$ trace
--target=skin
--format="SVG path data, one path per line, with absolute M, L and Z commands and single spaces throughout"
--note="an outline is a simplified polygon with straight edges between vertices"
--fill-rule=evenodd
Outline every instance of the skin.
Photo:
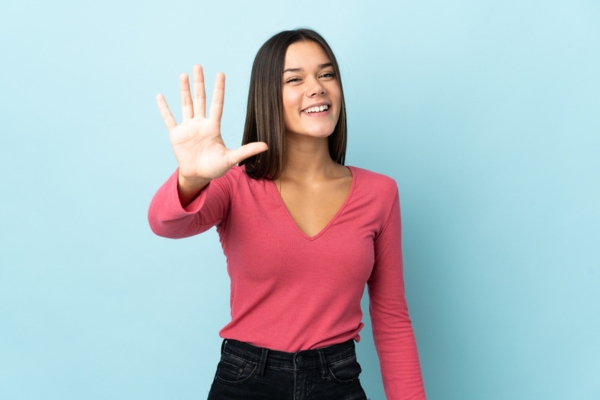
M 300 229 L 308 236 L 312 237 L 318 234 L 332 219 L 343 204 L 350 190 L 352 178 L 349 169 L 333 161 L 329 154 L 327 138 L 333 131 L 337 123 L 341 107 L 341 91 L 332 66 L 322 67 L 330 62 L 326 54 L 318 44 L 310 42 L 297 42 L 289 46 L 286 53 L 284 71 L 294 68 L 294 71 L 284 72 L 282 93 L 286 131 L 286 163 L 280 178 L 275 181 L 283 201 L 292 217 Z M 303 111 L 309 106 L 323 103 L 330 104 L 329 110 L 321 113 L 309 114 Z
M 341 91 L 332 67 L 327 65 L 330 61 L 320 46 L 313 42 L 298 42 L 289 46 L 286 52 L 282 93 L 286 133 L 286 161 L 280 178 L 275 181 L 283 202 L 300 230 L 311 237 L 319 233 L 337 213 L 347 197 L 351 187 L 352 177 L 349 169 L 333 161 L 329 155 L 327 138 L 333 131 L 337 123 L 341 107 Z M 217 74 L 209 115 L 206 117 L 206 100 L 202 67 L 196 64 L 193 69 L 194 83 L 193 101 L 187 74 L 180 75 L 180 87 L 182 106 L 182 123 L 177 124 L 163 96 L 157 94 L 157 103 L 162 117 L 169 132 L 170 141 L 179 166 L 178 183 L 179 196 L 182 206 L 187 206 L 210 181 L 223 175 L 232 167 L 244 159 L 268 149 L 264 142 L 251 143 L 234 150 L 227 149 L 219 132 L 224 98 L 225 76 L 221 73 Z M 313 104 L 328 104 L 329 110 L 308 115 L 304 110 Z
M 233 150 L 228 149 L 224 144 L 221 136 L 220 129 L 224 98 L 225 76 L 221 73 L 217 74 L 210 111 L 210 115 L 206 116 L 206 100 L 203 71 L 201 65 L 194 65 L 193 69 L 194 85 L 194 100 L 192 98 L 187 74 L 180 74 L 180 89 L 182 105 L 182 122 L 178 125 L 168 107 L 167 103 L 162 94 L 156 96 L 158 107 L 169 133 L 169 138 L 179 166 L 178 181 L 178 189 L 180 201 L 183 207 L 188 205 L 210 181 L 223 175 L 232 167 L 244 159 L 268 149 L 265 142 L 250 143 Z

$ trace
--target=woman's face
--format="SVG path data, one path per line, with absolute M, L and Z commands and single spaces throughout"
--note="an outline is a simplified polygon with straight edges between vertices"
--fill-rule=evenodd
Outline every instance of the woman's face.
M 341 90 L 332 64 L 325 52 L 317 43 L 310 41 L 302 41 L 291 44 L 286 51 L 283 76 L 282 93 L 286 134 L 305 135 L 320 138 L 329 136 L 335 128 L 339 117 L 341 106 Z

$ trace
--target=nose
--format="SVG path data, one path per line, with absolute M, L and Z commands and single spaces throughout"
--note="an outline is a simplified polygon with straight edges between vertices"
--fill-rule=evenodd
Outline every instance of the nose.
M 308 97 L 313 97 L 326 94 L 326 92 L 325 88 L 322 84 L 318 79 L 315 79 L 313 84 L 312 84 L 310 89 L 308 91 Z

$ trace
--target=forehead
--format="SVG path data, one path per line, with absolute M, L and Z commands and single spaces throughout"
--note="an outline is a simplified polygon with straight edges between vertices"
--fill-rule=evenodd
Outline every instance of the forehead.
M 290 45 L 287 49 L 285 57 L 284 69 L 293 68 L 302 68 L 304 69 L 331 62 L 330 59 L 320 45 L 312 41 L 299 41 L 301 42 L 296 42 Z

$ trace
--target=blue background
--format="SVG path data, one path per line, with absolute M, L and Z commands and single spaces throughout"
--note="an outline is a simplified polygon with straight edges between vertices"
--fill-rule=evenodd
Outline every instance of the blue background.
M 41 399 L 201 399 L 206 397 L 219 355 L 218 331 L 228 320 L 228 279 L 216 232 L 178 241 L 154 237 L 145 218 L 151 195 L 177 166 L 154 101 L 155 93 L 163 93 L 179 117 L 178 74 L 202 62 L 211 86 L 217 70 L 228 76 L 222 134 L 229 147 L 240 145 L 251 62 L 261 43 L 278 31 L 307 25 L 321 32 L 331 44 L 341 64 L 349 116 L 348 163 L 387 174 L 397 179 L 401 194 L 407 294 L 429 399 L 600 399 L 600 209 L 600 2 L 594 1 L 331 1 L 325 3 L 268 1 L 51 1 L 0 1 L 0 166 L 2 185 L 0 216 L 0 400 Z M 358 352 L 364 371 L 361 379 L 371 399 L 385 399 L 367 319 Z

